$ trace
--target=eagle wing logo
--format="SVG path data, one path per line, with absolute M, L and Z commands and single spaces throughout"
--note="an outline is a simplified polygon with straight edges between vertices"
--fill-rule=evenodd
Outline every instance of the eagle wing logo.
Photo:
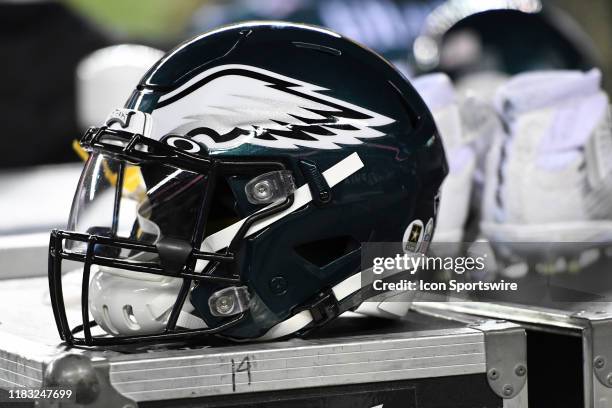
M 153 137 L 159 140 L 170 135 L 185 137 L 205 145 L 210 149 L 230 149 L 245 143 L 271 148 L 286 149 L 296 149 L 303 147 L 318 149 L 338 149 L 342 145 L 362 145 L 362 140 L 380 137 L 386 134 L 376 128 L 396 122 L 391 118 L 325 94 L 328 89 L 251 66 L 239 65 L 225 65 L 205 71 L 178 88 L 162 96 L 152 114 L 155 122 Z

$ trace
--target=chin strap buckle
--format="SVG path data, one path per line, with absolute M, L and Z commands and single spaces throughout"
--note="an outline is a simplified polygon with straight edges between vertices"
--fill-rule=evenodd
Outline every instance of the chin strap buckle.
M 313 319 L 314 326 L 320 326 L 335 318 L 340 312 L 338 301 L 332 291 L 329 291 L 319 295 L 309 309 Z
M 290 334 L 294 334 L 301 337 L 305 336 L 314 329 L 323 325 L 331 320 L 340 314 L 340 309 L 338 301 L 331 290 L 319 295 L 310 306 L 306 306 L 296 311 L 292 317 L 279 323 L 271 328 L 262 336 L 257 339 L 263 341 L 280 338 Z

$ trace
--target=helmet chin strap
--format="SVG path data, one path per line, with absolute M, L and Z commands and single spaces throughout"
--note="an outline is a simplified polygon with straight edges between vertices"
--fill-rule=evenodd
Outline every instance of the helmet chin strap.
M 372 302 L 363 302 L 356 312 L 371 316 L 390 318 L 397 318 L 405 315 L 410 304 L 404 297 L 403 293 L 398 294 L 394 293 L 385 296 L 380 301 Z M 312 323 L 316 323 L 316 319 L 311 310 L 307 309 L 294 315 L 288 319 L 275 325 L 262 336 L 253 340 L 260 341 L 265 341 L 283 337 L 306 328 Z M 340 304 L 351 296 L 363 289 L 369 287 L 370 284 L 362 281 L 362 273 L 368 271 L 360 271 L 334 286 L 331 290 L 333 297 L 332 302 Z M 400 273 L 404 271 L 397 271 L 394 273 Z M 390 273 L 387 277 L 394 275 Z M 393 297 L 397 299 L 388 300 Z
M 279 323 L 271 328 L 262 336 L 256 339 L 258 341 L 266 341 L 286 336 L 303 329 L 307 326 L 315 321 L 314 317 L 311 310 L 303 310 L 284 321 Z M 339 302 L 360 290 L 362 288 L 361 283 L 361 271 L 344 280 L 332 288 L 332 291 L 336 301 Z

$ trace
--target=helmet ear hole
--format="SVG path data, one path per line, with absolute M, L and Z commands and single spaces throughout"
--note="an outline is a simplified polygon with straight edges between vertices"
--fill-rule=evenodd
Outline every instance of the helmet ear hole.
M 347 235 L 323 239 L 301 244 L 294 248 L 297 254 L 310 263 L 322 268 L 345 255 L 354 251 L 361 247 L 360 243 L 353 237 Z

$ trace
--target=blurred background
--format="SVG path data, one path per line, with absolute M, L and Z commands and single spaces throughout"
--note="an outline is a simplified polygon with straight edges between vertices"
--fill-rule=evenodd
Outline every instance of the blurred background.
M 486 69 L 510 74 L 540 68 L 586 69 L 597 65 L 604 73 L 604 86 L 610 89 L 609 77 L 612 66 L 611 38 L 612 2 L 605 0 L 590 0 L 587 8 L 582 0 L 394 0 L 182 0 L 178 1 L 66 0 L 60 1 L 0 0 L 0 47 L 2 54 L 0 94 L 1 101 L 0 122 L 5 130 L 0 168 L 9 168 L 78 160 L 70 144 L 86 127 L 103 119 L 103 112 L 127 96 L 128 90 L 147 67 L 160 56 L 155 50 L 166 51 L 187 38 L 215 27 L 237 21 L 264 19 L 286 20 L 327 26 L 372 48 L 389 59 L 408 76 L 430 71 L 443 70 L 456 80 L 469 73 Z M 152 48 L 129 49 L 92 53 L 109 46 L 126 43 L 144 45 Z M 101 85 L 105 82 L 116 91 L 112 97 L 109 88 Z
M 608 0 L 590 0 L 587 8 L 582 0 L 209 0 L 104 0 L 0 0 L 0 49 L 2 56 L 0 67 L 0 123 L 2 127 L 0 157 L 0 235 L 39 231 L 64 224 L 80 169 L 80 159 L 72 144 L 87 127 L 101 123 L 112 108 L 121 106 L 141 76 L 165 52 L 188 38 L 221 25 L 248 20 L 285 20 L 326 26 L 370 47 L 387 58 L 409 77 L 436 71 L 446 72 L 457 84 L 482 71 L 496 73 L 505 78 L 516 73 L 539 69 L 587 69 L 598 66 L 603 73 L 604 87 L 611 91 L 612 59 L 611 40 L 612 2 Z

